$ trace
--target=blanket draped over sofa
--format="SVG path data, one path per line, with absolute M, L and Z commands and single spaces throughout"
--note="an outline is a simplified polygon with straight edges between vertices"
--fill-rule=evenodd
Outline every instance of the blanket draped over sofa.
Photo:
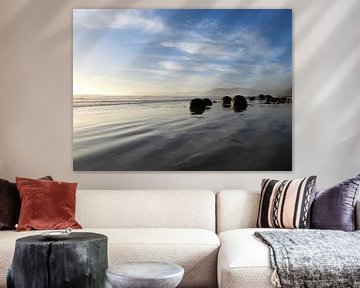
M 278 287 L 314 287 L 318 288 L 325 287 L 360 287 L 360 231 L 350 232 L 323 230 L 291 230 L 287 231 L 267 231 L 255 232 L 255 236 L 261 240 L 270 247 L 271 264 L 274 271 L 272 279 L 273 284 Z

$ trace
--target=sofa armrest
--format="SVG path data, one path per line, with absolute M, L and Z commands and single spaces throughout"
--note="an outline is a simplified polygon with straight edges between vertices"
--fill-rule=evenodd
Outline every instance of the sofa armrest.
M 356 222 L 355 224 L 356 230 L 360 230 L 360 199 L 358 199 L 356 203 L 355 212 L 355 222 Z

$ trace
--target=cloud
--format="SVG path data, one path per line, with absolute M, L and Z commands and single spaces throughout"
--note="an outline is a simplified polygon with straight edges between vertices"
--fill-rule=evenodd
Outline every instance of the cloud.
M 246 51 L 246 55 L 250 57 L 255 56 L 270 58 L 275 58 L 279 56 L 284 51 L 280 48 L 276 47 L 272 47 L 264 37 L 255 31 L 250 31 L 246 29 L 243 29 L 235 33 L 229 35 L 227 41 L 233 43 L 239 47 L 243 48 L 244 51 Z
M 208 69 L 211 69 L 217 72 L 223 73 L 224 74 L 235 73 L 239 73 L 239 69 L 237 69 L 228 65 L 208 64 Z
M 158 67 L 161 72 L 165 70 L 169 72 L 177 72 L 181 74 L 193 73 L 195 74 L 201 72 L 208 75 L 211 74 L 230 74 L 239 73 L 239 70 L 226 64 L 222 64 L 208 63 L 200 61 L 188 61 L 185 63 L 174 61 L 170 61 L 162 61 L 158 62 Z
M 255 31 L 251 31 L 243 29 L 234 33 L 222 34 L 217 34 L 216 37 L 212 37 L 199 33 L 199 31 L 193 31 L 176 38 L 180 38 L 180 40 L 163 41 L 161 45 L 167 48 L 173 48 L 183 53 L 198 57 L 202 57 L 215 60 L 219 60 L 236 61 L 240 60 L 244 61 L 265 60 L 270 60 L 275 59 L 283 53 L 283 49 L 271 46 L 266 39 Z
M 78 28 L 97 29 L 105 29 L 109 28 L 116 29 L 122 29 L 141 30 L 153 33 L 160 33 L 168 30 L 165 24 L 160 18 L 153 15 L 149 12 L 143 10 L 125 9 L 74 9 L 73 21 L 74 27 Z
M 210 57 L 217 56 L 221 57 L 223 56 L 227 56 L 228 54 L 227 48 L 224 46 L 215 44 L 211 44 L 202 42 L 172 41 L 169 41 L 167 42 L 162 42 L 161 44 L 163 47 L 174 48 L 186 53 L 191 54 L 200 54 L 205 55 Z
M 219 24 L 217 20 L 208 18 L 203 18 L 205 19 L 198 19 L 195 21 L 190 21 L 185 24 L 185 26 L 188 30 L 192 31 L 191 30 L 199 31 L 203 34 L 212 34 L 217 31 L 218 31 L 219 27 Z
M 168 53 L 174 55 L 185 56 L 189 59 L 185 62 L 180 60 L 172 59 L 171 62 L 165 59 L 160 62 L 166 62 L 166 65 L 160 65 L 161 69 L 165 69 L 176 79 L 183 79 L 195 86 L 195 79 L 202 79 L 201 83 L 210 87 L 215 87 L 219 84 L 231 87 L 239 86 L 268 89 L 275 89 L 288 86 L 291 81 L 291 63 L 289 65 L 281 59 L 282 55 L 287 48 L 282 46 L 272 44 L 268 38 L 255 30 L 241 29 L 227 33 L 217 33 L 211 37 L 207 34 L 195 29 L 189 32 L 186 32 L 170 39 L 168 38 L 160 43 L 161 46 L 169 49 Z M 204 83 L 204 79 L 212 79 L 213 83 L 208 82 Z
M 184 70 L 184 68 L 180 63 L 171 61 L 160 61 L 159 64 L 160 67 L 167 70 L 177 71 Z

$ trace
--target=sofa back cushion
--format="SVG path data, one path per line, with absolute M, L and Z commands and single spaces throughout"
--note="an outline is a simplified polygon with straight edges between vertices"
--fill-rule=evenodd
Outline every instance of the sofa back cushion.
M 215 232 L 215 196 L 214 192 L 207 190 L 77 190 L 76 218 L 84 228 L 192 228 L 207 229 Z
M 256 226 L 258 210 L 260 198 L 260 191 L 236 190 L 224 190 L 219 192 L 216 196 L 217 206 L 217 233 L 224 231 L 233 229 L 246 228 L 255 228 Z
M 216 210 L 217 233 L 233 229 L 250 228 L 256 228 L 257 219 L 260 199 L 260 191 L 238 190 L 223 190 L 216 194 Z M 356 230 L 360 230 L 360 199 L 357 199 L 355 210 L 355 220 Z

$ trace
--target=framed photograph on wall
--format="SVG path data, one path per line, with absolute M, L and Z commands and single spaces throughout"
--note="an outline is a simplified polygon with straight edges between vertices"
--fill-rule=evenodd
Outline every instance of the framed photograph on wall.
M 73 9 L 73 171 L 292 171 L 292 9 Z

